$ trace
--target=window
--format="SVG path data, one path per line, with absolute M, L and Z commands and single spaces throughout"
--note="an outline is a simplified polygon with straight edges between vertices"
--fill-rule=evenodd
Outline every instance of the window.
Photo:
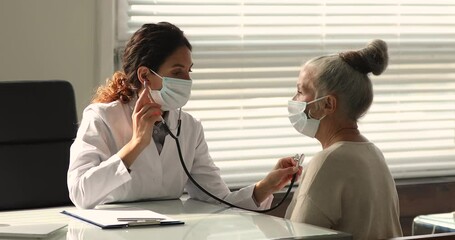
M 174 23 L 184 31 L 194 47 L 193 52 L 194 66 L 192 76 L 194 81 L 192 98 L 184 109 L 202 121 L 210 152 L 215 162 L 221 169 L 222 176 L 232 189 L 241 187 L 261 179 L 275 164 L 279 158 L 305 152 L 308 159 L 321 148 L 317 141 L 298 134 L 292 127 L 287 118 L 287 100 L 293 96 L 300 65 L 305 61 L 315 56 L 364 47 L 371 39 L 379 38 L 388 42 L 390 58 L 389 67 L 380 77 L 371 76 L 374 85 L 375 97 L 369 113 L 360 121 L 359 126 L 364 135 L 380 147 L 395 178 L 404 178 L 455 175 L 455 2 L 448 0 L 436 0 L 429 2 L 406 0 L 365 1 L 295 0 L 271 1 L 246 0 L 212 1 L 207 0 L 177 1 L 118 0 L 117 45 L 122 46 L 132 33 L 144 23 L 166 21 Z

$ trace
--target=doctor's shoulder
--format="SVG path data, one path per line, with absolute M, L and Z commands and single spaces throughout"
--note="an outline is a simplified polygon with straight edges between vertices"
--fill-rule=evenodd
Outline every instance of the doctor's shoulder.
M 188 127 L 190 127 L 197 131 L 202 130 L 202 125 L 201 120 L 195 117 L 189 113 L 184 111 L 181 112 L 181 117 L 182 125 L 184 125 Z
M 128 104 L 124 104 L 117 100 L 112 102 L 106 103 L 92 103 L 90 104 L 84 109 L 83 114 L 83 118 L 87 117 L 94 118 L 92 117 L 100 118 L 105 120 L 114 119 L 119 119 L 122 115 L 129 114 L 131 111 Z

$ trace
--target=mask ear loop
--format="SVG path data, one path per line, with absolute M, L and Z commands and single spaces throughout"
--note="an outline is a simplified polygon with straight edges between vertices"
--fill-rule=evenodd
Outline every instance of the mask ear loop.
M 153 70 L 150 68 L 149 69 L 150 71 L 161 79 L 163 80 L 163 77 L 158 74 Z
M 320 100 L 328 97 L 328 95 L 321 97 L 313 100 L 307 103 L 307 106 L 318 101 L 320 101 Z M 317 119 L 313 117 L 311 113 L 311 109 L 309 109 L 308 112 L 308 118 L 311 119 Z M 328 115 L 325 115 L 318 120 L 320 121 Z
M 311 115 L 311 109 L 310 111 L 309 109 L 308 114 L 309 119 L 316 119 L 317 121 L 317 119 L 312 116 Z M 323 116 L 318 120 L 320 121 L 321 121 L 328 115 L 325 115 Z

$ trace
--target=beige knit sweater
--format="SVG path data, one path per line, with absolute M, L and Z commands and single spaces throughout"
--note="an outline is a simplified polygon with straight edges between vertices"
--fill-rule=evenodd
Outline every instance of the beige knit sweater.
M 305 169 L 298 189 L 295 193 L 286 213 L 286 218 L 294 221 L 307 223 L 352 234 L 354 240 L 384 239 L 390 237 L 403 236 L 399 220 L 399 205 L 397 193 L 394 181 L 386 164 L 382 152 L 371 142 L 339 142 L 316 154 Z

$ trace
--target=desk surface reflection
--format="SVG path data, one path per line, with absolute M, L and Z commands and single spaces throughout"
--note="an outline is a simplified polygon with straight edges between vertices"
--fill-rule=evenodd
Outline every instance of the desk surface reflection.
M 343 233 L 306 224 L 292 222 L 288 220 L 268 215 L 231 208 L 190 199 L 186 200 L 176 199 L 178 200 L 153 201 L 103 205 L 101 208 L 132 207 L 151 210 L 185 222 L 183 225 L 137 227 L 117 229 L 103 230 L 96 226 L 60 213 L 62 210 L 76 209 L 72 206 L 64 207 L 0 212 L 0 224 L 21 225 L 41 223 L 68 223 L 67 227 L 58 231 L 49 239 L 56 240 L 65 239 L 69 240 L 94 239 L 126 240 L 133 239 L 182 239 L 186 240 L 221 239 L 327 239 L 351 239 L 351 235 Z

